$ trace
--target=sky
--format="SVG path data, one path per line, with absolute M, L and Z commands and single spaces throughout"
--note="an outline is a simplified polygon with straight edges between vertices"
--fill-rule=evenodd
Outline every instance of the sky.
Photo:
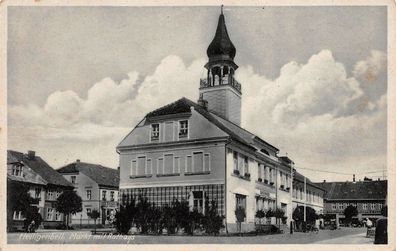
M 220 10 L 217 6 L 205 7 L 8 7 L 7 87 L 8 107 L 8 149 L 23 151 L 34 150 L 56 169 L 75 160 L 101 164 L 114 168 L 118 167 L 118 155 L 115 148 L 124 136 L 150 111 L 183 97 L 198 100 L 199 78 L 206 75 L 204 65 L 207 61 L 206 50 L 214 35 Z M 387 7 L 309 7 L 225 6 L 224 11 L 228 33 L 237 50 L 235 61 L 239 66 L 235 76 L 242 85 L 242 126 L 280 149 L 280 155 L 288 155 L 295 163 L 298 170 L 314 181 L 329 180 L 351 180 L 354 172 L 358 180 L 366 176 L 377 178 L 386 167 L 387 75 Z

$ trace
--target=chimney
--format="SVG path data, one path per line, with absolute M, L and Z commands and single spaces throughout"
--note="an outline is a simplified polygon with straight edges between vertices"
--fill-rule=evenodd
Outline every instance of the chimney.
M 353 181 L 355 184 L 355 174 L 353 174 Z
M 326 180 L 323 180 L 323 183 L 326 183 Z
M 203 95 L 201 94 L 198 100 L 198 104 L 203 108 L 206 110 L 208 109 L 208 101 L 203 99 Z
M 118 166 L 117 168 L 118 172 L 120 170 L 120 166 Z
M 76 159 L 76 162 L 79 163 L 80 161 L 80 159 Z
M 33 151 L 29 150 L 27 156 L 28 154 L 28 159 L 30 160 L 34 160 L 35 158 L 35 151 Z

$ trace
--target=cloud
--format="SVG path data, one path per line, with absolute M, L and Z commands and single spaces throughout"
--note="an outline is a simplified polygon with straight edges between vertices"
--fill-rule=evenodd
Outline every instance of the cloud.
M 242 83 L 243 100 L 242 120 L 245 127 L 280 149 L 282 153 L 288 152 L 290 157 L 300 166 L 317 169 L 351 171 L 359 167 L 368 170 L 378 169 L 378 163 L 386 163 L 386 83 L 380 82 L 386 78 L 386 58 L 383 52 L 373 50 L 367 58 L 356 63 L 353 71 L 349 75 L 343 64 L 337 61 L 329 50 L 324 50 L 313 55 L 306 63 L 290 62 L 284 65 L 276 79 L 270 79 L 265 76 L 257 74 L 252 66 L 241 66 L 237 72 L 237 80 Z M 119 161 L 114 147 L 148 112 L 174 101 L 184 96 L 193 100 L 198 98 L 199 78 L 205 75 L 204 67 L 206 59 L 197 59 L 187 66 L 179 56 L 170 55 L 162 60 L 151 75 L 143 77 L 133 70 L 126 79 L 116 82 L 110 78 L 106 78 L 92 85 L 85 98 L 70 90 L 55 92 L 48 96 L 46 103 L 42 108 L 33 104 L 9 106 L 9 140 L 11 146 L 24 149 L 28 146 L 46 154 L 58 165 L 68 159 L 78 158 L 113 166 Z M 367 81 L 376 81 L 375 96 L 372 88 Z M 67 158 L 62 155 L 69 150 Z
M 335 60 L 331 52 L 327 50 L 323 50 L 310 58 L 306 64 L 291 62 L 282 67 L 279 77 L 273 80 L 255 74 L 250 66 L 240 68 L 237 77 L 243 86 L 243 91 L 246 95 L 243 102 L 244 126 L 271 143 L 279 147 L 283 153 L 288 152 L 299 166 L 326 170 L 351 171 L 358 167 L 367 169 L 376 170 L 386 162 L 386 91 L 380 92 L 377 97 L 367 98 L 372 90 L 364 86 L 360 78 L 370 72 L 378 79 L 385 78 L 383 69 L 387 69 L 383 52 L 373 51 L 367 59 L 358 62 L 352 74 L 348 74 L 343 64 Z M 376 159 L 377 163 L 368 160 Z M 385 85 L 378 82 L 378 86 Z M 319 174 L 310 174 L 315 177 Z
M 85 98 L 80 96 L 72 90 L 57 91 L 49 95 L 43 108 L 35 104 L 17 105 L 12 105 L 8 107 L 9 133 L 9 145 L 18 149 L 24 149 L 28 146 L 46 153 L 52 156 L 58 156 L 56 163 L 60 161 L 64 152 L 52 147 L 62 142 L 64 146 L 68 145 L 76 158 L 89 159 L 93 162 L 100 162 L 110 165 L 118 162 L 115 147 L 124 136 L 150 111 L 174 101 L 183 95 L 194 100 L 198 98 L 199 79 L 203 73 L 204 59 L 195 60 L 187 67 L 179 56 L 170 55 L 162 60 L 155 70 L 153 74 L 142 79 L 138 72 L 133 71 L 127 74 L 127 78 L 117 82 L 110 78 L 105 78 L 95 84 L 89 89 Z M 94 152 L 92 147 L 83 148 L 89 143 L 107 145 L 106 155 L 101 152 Z M 47 148 L 54 148 L 50 152 Z M 74 148 L 69 146 L 74 144 Z

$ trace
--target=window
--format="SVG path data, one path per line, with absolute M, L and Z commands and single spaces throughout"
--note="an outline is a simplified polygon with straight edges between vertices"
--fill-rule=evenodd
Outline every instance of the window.
M 375 210 L 375 204 L 373 203 L 371 203 L 371 210 Z
M 146 175 L 152 175 L 152 161 L 151 159 L 147 159 L 146 171 Z
M 57 190 L 55 193 L 56 200 L 60 195 L 61 193 L 62 192 Z
M 198 211 L 199 213 L 203 213 L 204 204 L 203 191 L 193 191 L 193 209 Z
M 114 201 L 114 191 L 110 191 L 110 201 Z
M 332 206 L 332 210 L 336 210 L 336 204 L 333 203 Z
M 272 183 L 274 183 L 273 176 L 273 169 L 269 167 L 268 170 L 269 168 L 269 179 L 270 183 L 274 184 Z
M 53 190 L 48 190 L 47 192 L 47 196 L 49 200 L 52 200 L 53 198 Z
M 102 200 L 105 201 L 107 200 L 107 191 L 103 190 L 102 193 Z
M 71 182 L 72 184 L 76 184 L 76 176 L 71 176 Z
M 173 154 L 168 154 L 164 155 L 164 174 L 172 174 L 173 172 L 173 164 L 174 158 Z
M 243 208 L 245 211 L 246 214 L 246 196 L 244 195 L 238 194 L 234 195 L 236 196 L 236 209 L 239 208 Z
M 41 188 L 35 188 L 35 198 L 41 198 Z
M 206 153 L 204 155 L 204 171 L 209 171 L 211 170 L 210 163 L 210 154 Z
M 19 165 L 13 165 L 12 168 L 12 175 L 14 176 L 18 176 L 23 177 L 23 166 Z
M 363 203 L 363 210 L 367 210 L 367 204 L 365 203 Z
M 238 167 L 238 153 L 234 151 L 233 154 L 234 168 L 234 170 L 239 170 Z
M 87 200 L 91 200 L 92 198 L 92 190 L 88 189 L 90 190 L 86 190 L 86 192 Z
M 159 140 L 160 133 L 159 128 L 159 124 L 152 124 L 151 127 L 151 140 Z
M 194 152 L 193 155 L 193 161 L 194 165 L 193 168 L 194 172 L 202 172 L 204 171 L 203 162 L 203 153 L 201 152 Z
M 382 210 L 383 205 L 382 204 L 378 204 L 379 211 L 380 210 Z
M 14 211 L 13 214 L 13 219 L 16 220 L 22 220 L 23 219 L 22 212 L 23 211 Z
M 52 220 L 53 218 L 54 209 L 52 208 L 47 208 L 47 212 L 46 219 L 48 220 Z
M 192 171 L 192 156 L 188 155 L 186 158 L 186 172 L 191 173 Z
M 131 174 L 132 176 L 136 176 L 137 174 L 137 160 L 132 160 L 131 165 Z
M 174 173 L 180 173 L 180 157 L 174 157 Z
M 179 121 L 179 138 L 183 138 L 188 137 L 188 120 L 182 120 L 184 121 Z
M 57 211 L 55 211 L 55 221 L 60 221 L 61 219 L 61 214 Z
M 88 217 L 90 217 L 91 212 L 91 208 L 87 208 L 86 211 Z
M 145 175 L 146 165 L 146 158 L 145 156 L 141 156 L 137 158 L 137 174 L 138 176 L 142 175 Z
M 157 167 L 157 174 L 163 174 L 164 172 L 164 162 L 163 158 L 159 158 L 158 160 Z
M 249 160 L 248 162 L 248 157 L 245 156 L 244 159 L 244 171 L 245 175 L 247 173 L 249 173 L 249 162 L 248 164 Z

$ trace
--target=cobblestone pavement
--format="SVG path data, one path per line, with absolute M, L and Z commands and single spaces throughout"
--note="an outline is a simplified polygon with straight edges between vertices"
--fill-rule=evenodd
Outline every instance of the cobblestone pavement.
M 40 231 L 37 233 L 8 233 L 8 244 L 35 244 L 90 244 L 94 243 L 101 244 L 372 244 L 374 239 L 365 237 L 366 229 L 362 228 L 343 228 L 336 230 L 321 230 L 318 234 L 312 233 L 301 233 L 254 236 L 220 236 L 216 237 L 210 236 L 158 236 L 136 235 L 109 235 L 105 236 L 97 235 L 91 235 L 90 230 L 76 231 L 63 231 L 57 230 L 47 231 Z

